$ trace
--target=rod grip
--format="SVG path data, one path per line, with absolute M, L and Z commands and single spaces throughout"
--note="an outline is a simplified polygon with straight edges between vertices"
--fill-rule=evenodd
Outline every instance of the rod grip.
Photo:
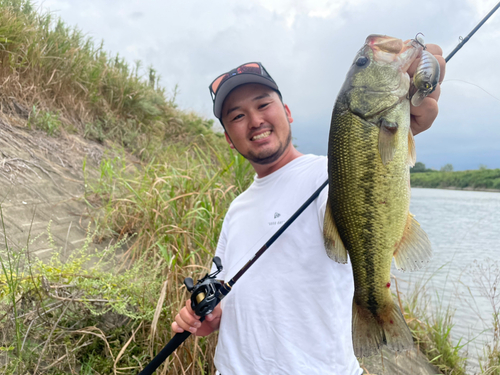
M 153 374 L 158 367 L 192 334 L 188 331 L 185 331 L 181 333 L 176 333 L 163 349 L 156 355 L 153 359 L 138 375 L 149 375 Z M 205 317 L 201 317 L 200 322 L 204 321 Z

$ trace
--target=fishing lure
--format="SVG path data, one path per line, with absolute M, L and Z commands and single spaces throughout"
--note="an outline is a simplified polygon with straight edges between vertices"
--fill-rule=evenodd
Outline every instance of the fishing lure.
M 414 42 L 419 44 L 424 48 L 422 52 L 420 61 L 413 77 L 413 94 L 411 97 L 411 104 L 414 106 L 419 106 L 426 97 L 435 90 L 439 82 L 440 74 L 440 67 L 436 58 L 426 50 L 421 32 L 415 37 Z

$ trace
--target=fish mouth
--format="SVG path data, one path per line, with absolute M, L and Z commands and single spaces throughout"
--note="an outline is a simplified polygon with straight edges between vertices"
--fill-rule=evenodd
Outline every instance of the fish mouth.
M 368 36 L 366 40 L 366 44 L 370 46 L 374 52 L 379 51 L 388 53 L 393 54 L 399 54 L 402 50 L 404 45 L 401 39 L 383 35 L 373 34 Z
M 261 132 L 259 133 L 250 137 L 251 142 L 252 141 L 255 141 L 266 138 L 270 136 L 272 132 L 271 130 L 267 130 L 263 132 Z
M 406 72 L 411 64 L 419 54 L 422 48 L 414 44 L 412 41 L 405 43 L 401 39 L 384 35 L 372 34 L 367 37 L 365 43 L 365 48 L 371 49 L 373 56 L 373 60 L 377 62 L 395 64 L 402 72 Z

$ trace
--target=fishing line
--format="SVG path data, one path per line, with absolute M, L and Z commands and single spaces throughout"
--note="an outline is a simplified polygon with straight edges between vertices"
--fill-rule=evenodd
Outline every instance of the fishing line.
M 496 100 L 500 102 L 500 99 L 496 97 L 492 94 L 478 85 L 464 80 L 458 79 L 450 79 L 442 82 L 442 83 L 454 81 L 458 81 L 469 84 L 475 86 L 483 91 L 489 95 Z

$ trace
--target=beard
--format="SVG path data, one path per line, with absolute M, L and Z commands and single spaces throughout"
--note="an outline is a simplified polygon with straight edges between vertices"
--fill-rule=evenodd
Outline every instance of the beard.
M 257 154 L 250 152 L 246 154 L 239 153 L 248 160 L 252 162 L 257 164 L 264 165 L 272 163 L 279 159 L 283 154 L 290 144 L 292 139 L 291 133 L 291 129 L 289 127 L 289 131 L 286 139 L 284 143 L 280 142 L 278 149 L 274 151 L 270 150 L 263 151 Z

